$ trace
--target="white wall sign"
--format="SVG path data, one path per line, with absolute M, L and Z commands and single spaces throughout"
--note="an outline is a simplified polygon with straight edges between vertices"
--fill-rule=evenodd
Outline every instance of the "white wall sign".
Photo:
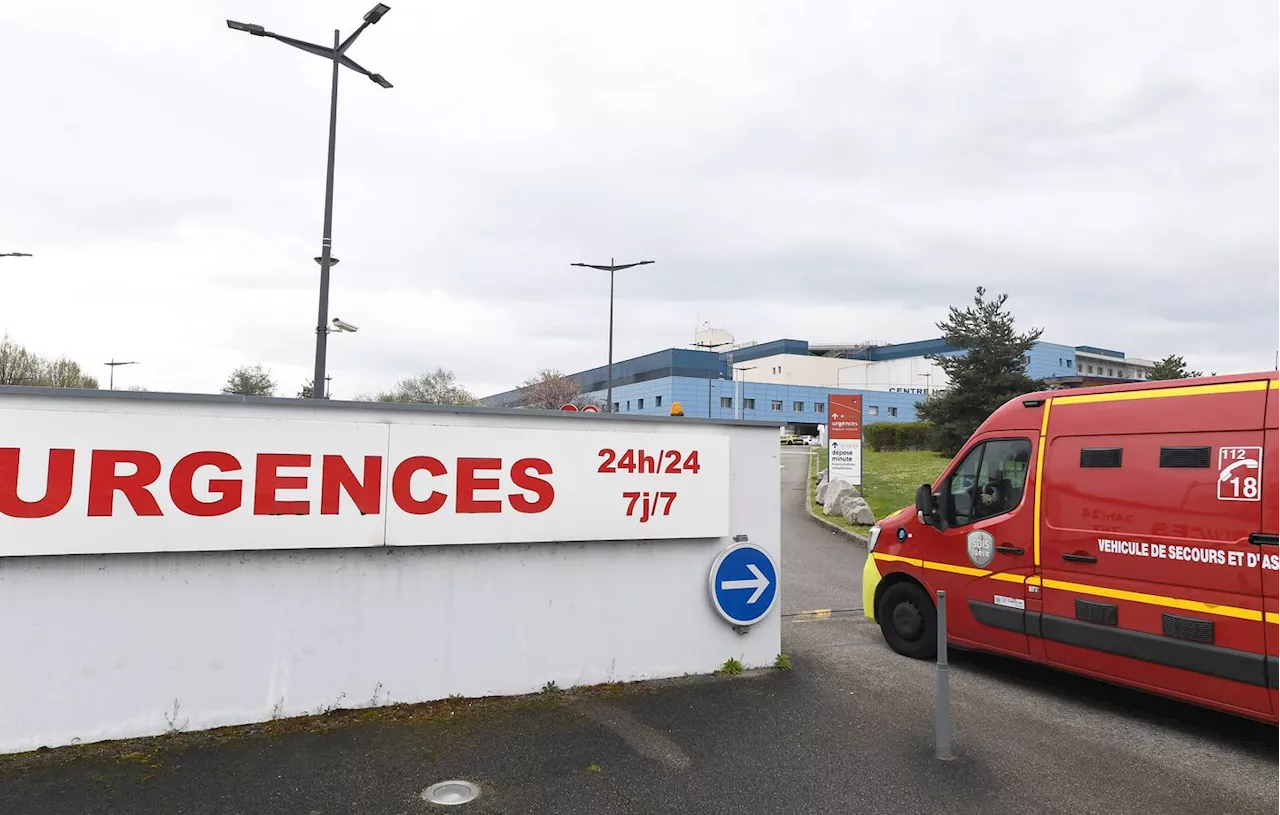
M 168 414 L 0 409 L 0 556 L 127 552 L 324 548 L 555 541 L 635 540 L 721 537 L 728 534 L 729 440 L 724 436 L 388 423 L 373 422 L 197 417 Z

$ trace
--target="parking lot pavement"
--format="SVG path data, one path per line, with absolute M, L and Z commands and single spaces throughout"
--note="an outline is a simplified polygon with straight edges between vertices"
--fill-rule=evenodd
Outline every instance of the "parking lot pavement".
M 480 783 L 482 796 L 458 813 L 933 813 L 1059 813 L 1063 815 L 1151 813 L 1275 813 L 1277 809 L 1277 729 L 998 658 L 953 653 L 951 676 L 955 760 L 943 763 L 933 758 L 933 665 L 902 658 L 889 650 L 874 624 L 852 611 L 820 619 L 791 618 L 783 624 L 784 648 L 794 662 L 791 672 L 765 671 L 737 677 L 699 678 L 574 694 L 350 713 L 212 734 L 185 734 L 159 739 L 0 759 L 0 814 L 13 813 L 279 813 L 312 815 L 434 812 L 418 796 L 432 782 L 458 777 Z M 808 521 L 784 471 L 784 593 L 798 606 L 838 608 L 843 596 L 856 597 L 860 547 Z

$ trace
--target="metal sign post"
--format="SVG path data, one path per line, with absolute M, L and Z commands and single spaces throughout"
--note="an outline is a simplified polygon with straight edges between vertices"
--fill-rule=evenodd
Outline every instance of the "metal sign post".
M 937 676 L 935 738 L 936 757 L 941 760 L 949 760 L 953 759 L 949 705 L 949 684 L 947 654 L 946 590 L 938 590 L 937 595 Z

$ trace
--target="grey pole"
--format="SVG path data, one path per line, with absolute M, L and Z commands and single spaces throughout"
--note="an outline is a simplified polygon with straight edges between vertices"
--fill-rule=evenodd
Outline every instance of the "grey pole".
M 611 258 L 609 270 L 610 276 L 609 321 L 608 352 L 607 387 L 607 401 L 606 412 L 613 412 L 612 388 L 613 384 L 613 345 L 614 323 L 614 283 L 616 268 L 616 258 Z
M 583 263 L 572 263 L 571 266 L 588 268 L 610 272 L 609 321 L 607 383 L 607 399 L 606 412 L 613 412 L 612 388 L 613 378 L 613 347 L 614 313 L 614 281 L 616 271 L 654 263 L 654 261 L 643 261 L 620 265 L 616 264 L 616 258 L 612 258 L 609 266 Z
M 333 207 L 338 87 L 340 60 L 342 55 L 340 49 L 340 33 L 335 29 L 334 36 L 331 100 L 324 213 L 321 258 L 321 273 L 313 383 L 313 398 L 325 399 L 323 383 L 325 379 L 328 330 L 327 326 L 332 243 L 332 215 Z
M 937 677 L 935 735 L 936 757 L 941 760 L 953 760 L 949 704 L 949 685 L 947 651 L 946 590 L 938 590 L 937 595 Z

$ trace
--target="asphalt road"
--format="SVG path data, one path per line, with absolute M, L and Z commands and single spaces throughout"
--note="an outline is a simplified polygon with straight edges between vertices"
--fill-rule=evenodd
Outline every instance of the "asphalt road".
M 784 649 L 793 657 L 793 671 L 677 681 L 629 691 L 442 708 L 397 719 L 353 714 L 288 733 L 270 732 L 209 739 L 192 734 L 77 753 L 58 751 L 0 763 L 0 813 L 302 813 L 418 813 L 432 811 L 418 796 L 432 782 L 459 776 L 482 784 L 481 799 L 451 811 L 463 813 L 934 813 L 1163 813 L 1275 813 L 1277 809 L 1277 729 L 1008 661 L 956 653 L 951 674 L 956 760 L 943 763 L 932 757 L 934 667 L 894 655 L 860 613 L 837 611 L 858 606 L 862 547 L 822 529 L 803 514 L 803 454 L 784 450 L 782 478 L 784 509 L 783 612 L 836 608 L 829 619 L 790 618 L 784 625 Z

